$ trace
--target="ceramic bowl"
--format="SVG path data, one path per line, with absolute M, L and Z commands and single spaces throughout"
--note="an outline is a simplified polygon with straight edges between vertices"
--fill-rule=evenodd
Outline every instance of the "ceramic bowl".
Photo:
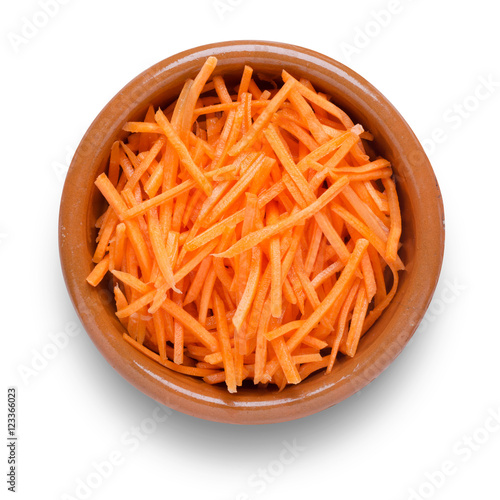
M 297 419 L 331 407 L 358 391 L 376 377 L 398 356 L 417 328 L 429 304 L 439 277 L 444 247 L 444 214 L 440 191 L 430 163 L 412 130 L 388 100 L 368 82 L 347 67 L 321 54 L 299 47 L 275 42 L 240 41 L 217 43 L 192 49 L 168 58 L 146 70 L 127 85 L 111 100 L 93 122 L 79 145 L 68 172 L 61 201 L 59 241 L 62 268 L 67 287 L 75 308 L 87 332 L 101 353 L 122 376 L 144 393 L 170 408 L 198 417 L 215 421 L 240 424 L 265 424 Z M 127 121 L 142 119 L 149 104 L 166 105 L 177 96 L 185 80 L 195 76 L 209 55 L 218 57 L 217 73 L 238 78 L 245 64 L 251 65 L 255 71 L 278 78 L 283 68 L 296 77 L 307 77 L 317 89 L 331 95 L 333 101 L 373 134 L 376 153 L 392 162 L 401 205 L 403 225 L 401 256 L 407 269 L 400 273 L 400 284 L 392 303 L 362 339 L 355 357 L 340 357 L 332 373 L 317 372 L 297 385 L 287 387 L 282 391 L 245 386 L 232 396 L 223 386 L 212 386 L 198 379 L 176 373 L 155 363 L 126 343 L 122 338 L 123 328 L 116 316 L 109 283 L 93 288 L 84 280 L 93 267 L 91 260 L 95 247 L 95 220 L 102 212 L 105 202 L 94 186 L 94 180 L 105 169 L 113 141 L 125 137 L 122 127 Z M 106 380 L 95 390 L 105 390 Z

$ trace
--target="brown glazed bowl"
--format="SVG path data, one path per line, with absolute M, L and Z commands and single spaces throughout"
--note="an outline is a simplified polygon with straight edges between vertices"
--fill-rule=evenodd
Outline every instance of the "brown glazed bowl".
M 431 166 L 420 144 L 409 126 L 386 98 L 370 84 L 347 67 L 321 54 L 303 48 L 276 42 L 238 41 L 212 44 L 188 50 L 164 60 L 142 73 L 120 91 L 105 107 L 92 124 L 79 145 L 68 172 L 61 201 L 59 239 L 61 264 L 67 287 L 75 308 L 86 330 L 101 353 L 122 376 L 143 392 L 168 407 L 204 419 L 235 424 L 261 424 L 287 421 L 313 414 L 336 404 L 358 391 L 381 373 L 399 354 L 414 333 L 429 304 L 439 277 L 444 247 L 444 214 L 440 191 Z M 286 387 L 282 392 L 245 386 L 232 396 L 223 386 L 213 386 L 194 378 L 174 372 L 155 363 L 126 343 L 122 338 L 123 328 L 116 317 L 112 293 L 106 284 L 95 289 L 87 284 L 86 277 L 93 267 L 91 260 L 95 247 L 95 222 L 105 203 L 94 185 L 94 180 L 105 169 L 113 141 L 126 137 L 121 127 L 128 121 L 142 119 L 149 104 L 166 105 L 177 96 L 185 79 L 194 77 L 207 57 L 212 55 L 218 58 L 217 73 L 239 77 L 245 64 L 272 77 L 279 77 L 283 68 L 296 77 L 307 77 L 317 89 L 331 95 L 333 101 L 374 135 L 374 148 L 378 154 L 388 159 L 393 164 L 402 211 L 403 229 L 401 255 L 407 269 L 400 273 L 400 285 L 392 303 L 364 337 L 354 358 L 342 357 L 328 376 L 322 370 L 294 386 Z

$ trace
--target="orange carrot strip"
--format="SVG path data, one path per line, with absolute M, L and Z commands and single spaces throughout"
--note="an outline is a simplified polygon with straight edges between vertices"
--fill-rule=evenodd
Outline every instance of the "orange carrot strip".
M 238 100 L 241 100 L 241 97 L 244 93 L 248 92 L 249 85 L 252 77 L 253 70 L 250 66 L 246 65 L 245 65 L 242 76 L 238 91 Z
M 148 280 L 152 267 L 150 255 L 137 221 L 125 221 L 128 237 L 133 247 L 144 275 Z M 128 209 L 120 194 L 116 190 L 104 173 L 96 179 L 95 183 L 98 188 L 119 217 Z
M 314 348 L 318 350 L 321 350 L 327 347 L 328 347 L 328 343 L 325 342 L 309 335 L 302 340 L 303 344 Z
M 258 244 L 262 241 L 288 229 L 311 217 L 331 202 L 334 197 L 337 196 L 348 183 L 347 178 L 341 178 L 334 184 L 327 189 L 315 202 L 278 223 L 260 230 L 252 233 L 241 239 L 231 247 L 217 256 L 220 257 L 233 257 L 244 251 L 249 249 Z
M 173 333 L 174 353 L 173 360 L 175 364 L 179 365 L 183 364 L 184 358 L 184 352 L 185 336 L 184 329 L 183 325 L 178 319 L 174 318 L 173 325 Z M 182 307 L 182 295 L 177 293 L 173 293 L 172 300 L 175 305 Z M 182 279 L 179 283 L 179 289 L 182 290 L 184 289 L 184 283 Z
M 343 145 L 344 142 L 349 139 L 352 141 L 357 140 L 351 132 L 347 131 L 339 136 L 331 139 L 327 142 L 321 145 L 317 148 L 312 151 L 300 161 L 297 165 L 299 169 L 305 165 L 313 165 L 313 168 L 316 168 L 313 163 L 317 162 L 331 153 Z M 324 165 L 319 164 L 319 169 L 324 168 Z
M 381 301 L 385 299 L 387 293 L 384 274 L 382 266 L 380 257 L 378 253 L 373 246 L 370 246 L 368 250 L 373 271 L 376 283 L 376 292 L 374 302 L 376 307 Z
M 271 341 L 286 334 L 290 332 L 298 329 L 303 324 L 305 320 L 297 320 L 285 324 L 275 329 L 264 334 L 267 340 Z
M 357 296 L 352 318 L 346 342 L 346 354 L 351 357 L 355 354 L 361 335 L 364 321 L 369 304 L 366 293 L 366 289 L 364 287 L 360 287 Z
M 324 357 L 321 361 L 309 363 L 301 366 L 299 370 L 299 374 L 302 380 L 306 379 L 307 377 L 316 371 L 326 367 L 328 363 L 328 357 Z
M 198 319 L 201 325 L 205 325 L 212 296 L 216 279 L 217 277 L 214 269 L 211 267 L 202 288 L 200 302 L 198 309 L 199 311 L 199 315 Z
M 351 186 L 347 186 L 342 195 L 351 205 L 359 215 L 363 221 L 382 241 L 387 242 L 388 234 L 388 230 L 383 223 L 361 199 L 360 199 Z
M 235 282 L 238 300 L 240 300 L 244 292 L 247 282 L 250 270 L 250 263 L 252 256 L 251 250 L 238 255 L 237 270 L 237 274 L 235 274 Z M 241 230 L 240 238 L 250 233 L 254 228 L 257 218 L 257 196 L 250 193 L 246 193 L 245 216 Z
M 183 309 L 171 300 L 166 298 L 161 307 L 168 313 L 176 319 L 193 334 L 194 334 L 199 341 L 213 352 L 215 352 L 218 348 L 218 343 L 216 338 L 202 326 L 199 322 Z
M 120 223 L 116 226 L 115 235 L 115 253 L 114 257 L 115 263 L 115 267 L 120 268 L 123 260 L 125 247 L 126 237 L 126 226 L 124 223 Z
M 271 281 L 271 267 L 269 263 L 260 279 L 258 288 L 254 300 L 252 309 L 247 321 L 247 338 L 252 339 L 257 332 L 267 296 Z
M 172 370 L 182 374 L 203 377 L 218 373 L 214 370 L 197 368 L 188 366 L 178 365 L 166 359 L 163 360 L 160 356 L 141 344 L 125 333 L 123 335 L 124 340 L 126 341 L 136 349 L 151 359 L 164 366 Z
M 371 162 L 358 166 L 337 166 L 335 169 L 336 172 L 347 173 L 363 173 L 375 171 L 385 167 L 390 167 L 391 163 L 384 159 L 378 159 Z
M 148 180 L 144 185 L 144 191 L 150 198 L 154 197 L 163 184 L 164 176 L 164 169 L 167 168 L 167 155 L 165 152 L 162 156 L 155 169 Z
M 174 273 L 174 279 L 176 283 L 183 278 L 197 266 L 200 264 L 202 260 L 206 257 L 214 250 L 217 245 L 217 241 L 213 241 L 203 248 L 189 261 L 185 264 L 178 270 Z
M 333 368 L 338 352 L 340 344 L 343 338 L 348 319 L 348 315 L 352 308 L 352 305 L 357 295 L 361 281 L 358 278 L 353 284 L 344 302 L 340 311 L 338 322 L 337 330 L 331 352 L 329 357 L 329 361 L 326 373 L 330 373 Z
M 197 117 L 201 115 L 225 111 L 233 110 L 237 108 L 239 104 L 236 102 L 229 102 L 231 103 L 226 103 L 211 105 L 194 109 L 194 116 Z
M 288 383 L 296 384 L 302 381 L 296 366 L 293 361 L 287 346 L 283 338 L 279 337 L 272 340 L 271 343 Z
M 296 198 L 302 209 L 307 205 L 312 206 L 317 199 L 311 187 L 278 138 L 276 128 L 271 124 L 264 133 L 266 137 L 288 174 L 304 197 L 305 201 L 301 203 L 301 200 Z M 349 253 L 344 243 L 331 224 L 328 218 L 323 214 L 318 211 L 314 214 L 317 222 L 320 226 L 325 235 L 343 262 L 346 262 L 349 257 Z
M 224 259 L 213 257 L 213 264 L 215 272 L 218 278 L 224 287 L 228 289 L 231 287 L 232 282 L 232 278 L 229 273 L 224 264 Z M 226 230 L 223 234 L 220 241 L 220 245 L 221 249 L 226 250 L 229 240 L 232 235 L 230 230 Z
M 203 358 L 205 362 L 215 365 L 223 363 L 223 356 L 221 352 L 215 352 L 217 353 L 212 353 L 207 355 Z M 220 297 L 219 298 L 220 302 L 221 301 L 223 307 L 224 303 Z M 216 321 L 216 317 L 215 314 L 212 318 Z M 225 314 L 224 317 L 226 320 L 226 327 L 227 325 L 227 319 Z M 222 344 L 220 337 L 219 338 L 219 342 Z M 217 292 L 214 292 L 214 301 L 215 299 L 215 293 Z M 228 338 L 229 336 L 229 330 L 228 332 Z M 233 370 L 234 368 L 234 363 L 233 365 Z M 219 336 L 220 334 L 220 329 L 219 332 Z M 215 308 L 214 311 L 215 313 Z M 230 347 L 230 342 L 229 345 Z
M 250 81 L 248 88 L 249 91 L 252 95 L 254 99 L 261 99 L 262 97 L 263 92 L 261 91 L 256 83 L 253 78 Z
M 306 152 L 304 156 L 307 156 L 308 152 L 312 152 L 318 148 L 318 144 L 310 134 L 304 129 L 299 125 L 293 121 L 284 116 L 277 114 L 273 121 L 275 123 L 281 128 L 296 137 L 298 141 L 306 147 Z
M 115 277 L 125 284 L 131 287 L 135 290 L 137 290 L 140 294 L 144 295 L 152 290 L 151 286 L 150 286 L 145 283 L 140 279 L 136 277 L 131 274 L 117 270 L 113 270 L 112 273 Z
M 399 277 L 396 268 L 391 265 L 389 265 L 393 275 L 393 283 L 392 287 L 390 291 L 386 296 L 367 316 L 363 326 L 363 333 L 365 333 L 373 324 L 379 318 L 381 314 L 387 307 L 392 300 L 396 292 L 398 285 L 399 281 Z
M 128 302 L 124 294 L 118 285 L 114 285 L 114 294 L 115 302 L 117 310 L 122 309 L 128 306 Z M 128 320 L 127 318 L 123 318 L 119 320 L 126 329 L 128 326 Z
M 249 192 L 253 194 L 259 194 L 263 186 L 269 178 L 271 171 L 277 161 L 267 156 L 264 160 L 264 166 L 256 172 L 252 180 L 249 188 Z
M 401 221 L 401 217 L 399 203 L 395 185 L 392 179 L 382 179 L 387 195 L 389 209 L 389 213 L 391 222 L 389 234 L 387 241 L 386 252 L 386 259 L 391 264 L 396 263 L 399 240 L 402 232 Z
M 95 264 L 101 261 L 107 249 L 110 240 L 112 235 L 115 231 L 115 229 L 118 223 L 118 217 L 115 212 L 111 210 L 103 226 L 101 227 L 99 243 L 98 244 L 92 260 Z
M 241 195 L 264 164 L 264 155 L 260 155 L 255 158 L 250 167 L 240 178 L 236 183 L 205 218 L 203 222 L 204 224 L 208 225 L 212 224 L 219 219 L 230 206 L 235 203 L 240 195 Z
M 315 362 L 321 362 L 323 358 L 322 357 L 319 353 L 315 353 L 317 354 L 308 354 L 294 355 L 291 357 L 292 361 L 295 365 L 300 364 L 307 364 Z M 299 376 L 300 378 L 300 374 L 299 372 Z
M 241 138 L 239 142 L 232 147 L 229 151 L 229 156 L 236 156 L 244 149 L 252 145 L 257 139 L 258 135 L 269 123 L 272 119 L 273 115 L 287 98 L 289 93 L 296 84 L 292 81 L 286 83 L 270 101 L 266 108 L 264 109 L 245 136 Z
M 190 251 L 195 250 L 223 233 L 224 229 L 228 228 L 232 228 L 242 221 L 244 220 L 244 208 L 223 220 L 213 225 L 201 234 L 186 243 L 186 248 Z M 259 196 L 259 208 L 263 208 L 268 203 L 282 192 L 285 188 L 284 184 L 280 182 L 274 185 Z
M 313 232 L 310 240 L 310 244 L 307 253 L 304 265 L 306 275 L 308 276 L 312 273 L 314 266 L 319 250 L 321 242 L 321 239 L 323 235 L 320 227 L 318 224 L 314 224 Z
M 162 311 L 157 311 L 153 316 L 153 320 L 156 337 L 156 340 L 158 347 L 160 357 L 164 362 L 167 358 L 166 349 L 166 334 L 164 320 L 164 316 Z
M 115 187 L 118 183 L 120 172 L 120 145 L 119 141 L 115 141 L 112 146 L 111 151 L 108 172 L 108 176 L 111 182 Z
M 234 359 L 232 354 L 229 333 L 224 304 L 222 300 L 219 296 L 216 291 L 213 292 L 214 310 L 217 326 L 217 332 L 220 345 L 226 380 L 227 387 L 229 392 L 234 393 L 236 392 L 236 383 L 234 363 Z
M 361 264 L 361 268 L 364 280 L 368 301 L 369 304 L 375 295 L 377 287 L 373 269 L 368 251 L 363 257 Z
M 194 162 L 187 149 L 160 108 L 156 113 L 155 117 L 158 124 L 159 124 L 167 138 L 177 152 L 180 160 L 193 179 L 204 192 L 209 197 L 212 191 L 212 186 L 204 174 Z
M 256 246 L 252 250 L 251 268 L 250 271 L 244 292 L 239 303 L 235 314 L 232 321 L 237 331 L 240 329 L 250 309 L 256 293 L 259 282 L 261 271 L 262 254 L 260 247 Z
M 373 183 L 369 181 L 364 181 L 364 185 L 371 197 L 381 212 L 387 213 L 389 212 L 389 208 L 387 200 L 383 198 L 382 194 L 374 187 Z
M 104 172 L 96 178 L 95 184 L 101 192 L 106 199 L 109 204 L 115 212 L 119 217 L 127 210 L 127 206 L 123 199 Z
M 136 122 L 128 122 L 123 126 L 123 130 L 128 132 L 135 133 L 154 133 L 163 134 L 162 129 L 156 123 Z
M 293 269 L 297 275 L 299 280 L 302 287 L 303 292 L 311 305 L 313 309 L 314 309 L 320 306 L 320 301 L 316 292 L 305 272 L 302 260 L 300 249 L 297 253 Z M 333 331 L 333 326 L 330 322 L 327 317 L 323 317 L 320 322 L 327 328 Z
M 298 91 L 301 94 L 312 103 L 316 104 L 320 107 L 324 109 L 329 113 L 339 119 L 347 129 L 353 127 L 353 122 L 346 113 L 332 103 L 313 91 L 309 89 L 301 83 L 296 80 L 283 69 L 282 75 L 283 81 L 287 83 L 290 81 L 295 82 L 295 87 Z
M 125 308 L 116 312 L 116 316 L 121 319 L 122 318 L 128 317 L 135 313 L 150 303 L 153 299 L 155 295 L 156 291 L 152 290 L 145 294 L 141 297 L 130 304 Z
M 181 114 L 182 120 L 181 129 L 187 132 L 191 130 L 193 122 L 193 114 L 199 97 L 204 87 L 217 64 L 217 59 L 211 55 L 205 62 L 195 78 L 187 94 L 184 106 Z
M 361 182 L 377 180 L 381 180 L 385 178 L 390 178 L 393 174 L 392 168 L 384 168 L 382 169 L 362 174 L 347 173 L 347 174 L 338 173 L 334 171 L 329 173 L 331 179 L 333 180 L 338 179 L 342 175 L 347 175 L 351 182 Z
M 158 154 L 165 143 L 165 139 L 162 135 L 155 143 L 144 159 L 143 159 L 127 182 L 125 188 L 133 189 L 137 183 L 141 178 L 147 171 L 151 164 Z
M 91 285 L 95 287 L 100 283 L 108 271 L 109 269 L 109 254 L 107 254 L 94 268 L 88 276 L 87 275 L 86 281 Z
M 230 147 L 234 140 L 234 137 L 241 125 L 242 115 L 242 108 L 240 104 L 237 110 L 231 110 L 225 123 L 221 134 L 217 141 L 216 145 L 214 158 L 209 168 L 210 170 L 219 168 L 223 165 Z
M 174 291 L 180 293 L 179 289 L 175 287 L 174 277 L 171 262 L 169 258 L 165 244 L 165 236 L 161 233 L 160 225 L 156 209 L 151 209 L 148 213 L 148 226 L 149 236 L 158 266 L 166 282 Z
M 184 305 L 194 301 L 199 295 L 205 281 L 207 277 L 209 271 L 212 264 L 212 257 L 208 256 L 203 260 L 199 266 L 195 276 L 192 281 L 189 289 L 184 299 L 183 304 Z
M 241 132 L 244 135 L 251 128 L 252 124 L 252 97 L 251 93 L 245 92 L 242 96 L 242 100 L 244 108 L 242 125 Z
M 213 78 L 214 86 L 214 87 L 219 98 L 222 103 L 231 103 L 232 101 L 231 97 L 226 86 L 224 79 L 221 75 L 218 75 Z
M 261 380 L 263 376 L 267 358 L 267 344 L 268 342 L 264 334 L 267 330 L 271 315 L 270 302 L 266 300 L 260 319 L 257 331 L 256 340 L 255 357 L 254 380 L 254 384 L 258 384 Z
M 381 255 L 385 258 L 386 252 L 386 243 L 382 240 L 367 226 L 354 216 L 347 210 L 336 203 L 332 202 L 329 207 L 350 225 L 372 244 Z M 395 265 L 400 269 L 405 268 L 404 267 L 399 257 L 396 257 Z
M 290 93 L 289 100 L 307 125 L 312 135 L 318 144 L 323 144 L 329 140 L 329 138 L 322 126 L 313 110 L 301 94 L 294 88 Z
M 355 247 L 348 262 L 342 272 L 337 282 L 327 296 L 308 318 L 305 322 L 287 342 L 288 349 L 293 352 L 298 346 L 302 340 L 316 325 L 328 311 L 344 290 L 350 287 L 355 278 L 355 273 L 368 246 L 368 241 L 360 238 L 356 243 Z
M 282 298 L 281 269 L 281 261 L 280 238 L 276 236 L 270 239 L 269 254 L 271 269 L 271 290 L 270 294 L 271 306 L 271 313 L 273 317 L 277 318 L 281 316 L 282 312 Z M 272 202 L 269 205 L 268 225 L 272 225 L 277 223 L 279 214 L 277 205 Z

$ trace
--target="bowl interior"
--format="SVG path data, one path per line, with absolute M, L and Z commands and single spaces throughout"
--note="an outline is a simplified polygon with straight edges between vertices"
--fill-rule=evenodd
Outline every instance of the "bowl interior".
M 160 402 L 186 413 L 213 420 L 236 423 L 268 423 L 298 418 L 336 404 L 361 388 L 378 375 L 397 356 L 414 332 L 427 308 L 439 276 L 443 249 L 443 210 L 438 186 L 429 163 L 419 143 L 402 117 L 380 93 L 358 75 L 336 62 L 319 54 L 298 47 L 260 42 L 233 42 L 194 49 L 157 64 L 132 81 L 112 100 L 95 120 L 80 144 L 69 170 L 61 204 L 60 243 L 63 270 L 70 295 L 86 329 L 94 342 L 111 364 L 126 378 L 144 392 Z M 151 361 L 125 343 L 121 336 L 124 329 L 116 317 L 111 282 L 107 281 L 94 289 L 84 281 L 92 266 L 91 260 L 95 247 L 95 221 L 102 213 L 105 202 L 92 182 L 106 168 L 112 142 L 128 135 L 120 129 L 128 121 L 142 120 L 149 105 L 164 107 L 177 97 L 185 80 L 194 77 L 208 55 L 215 55 L 219 60 L 215 74 L 223 74 L 227 82 L 238 82 L 245 63 L 251 65 L 255 71 L 279 81 L 282 68 L 296 77 L 309 79 L 316 89 L 330 95 L 333 102 L 374 135 L 373 148 L 376 154 L 388 159 L 393 165 L 401 207 L 403 224 L 401 256 L 407 268 L 400 275 L 400 282 L 396 296 L 384 313 L 362 339 L 354 358 L 340 357 L 331 375 L 317 372 L 296 386 L 287 387 L 281 392 L 253 387 L 243 387 L 233 396 L 222 386 L 211 386 L 200 380 L 173 372 Z

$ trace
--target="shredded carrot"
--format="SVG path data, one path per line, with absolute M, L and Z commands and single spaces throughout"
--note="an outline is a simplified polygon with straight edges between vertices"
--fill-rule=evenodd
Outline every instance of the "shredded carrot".
M 109 269 L 109 262 L 110 258 L 108 253 L 94 268 L 88 276 L 86 281 L 93 286 L 97 286 L 102 280 L 108 271 Z
M 234 367 L 234 360 L 231 349 L 230 339 L 225 310 L 223 302 L 214 290 L 213 298 L 214 296 L 214 310 L 217 326 L 217 328 L 222 355 L 222 360 L 224 364 L 224 368 L 226 375 L 225 381 L 226 381 L 229 392 L 236 393 L 236 381 Z
M 273 317 L 277 318 L 281 316 L 282 312 L 282 294 L 281 271 L 281 261 L 280 238 L 276 236 L 271 238 L 269 246 L 269 259 L 271 267 L 271 312 Z M 279 213 L 277 204 L 272 202 L 267 206 L 269 207 L 268 218 L 267 218 L 269 225 L 277 224 Z
M 185 375 L 198 377 L 210 384 L 224 384 L 232 394 L 248 380 L 256 384 L 271 384 L 282 390 L 289 384 L 296 384 L 318 370 L 333 371 L 339 355 L 355 356 L 365 334 L 393 300 L 404 264 L 398 254 L 403 227 L 393 169 L 386 159 L 368 157 L 362 142 L 374 138 L 306 79 L 297 79 L 283 70 L 283 83 L 255 71 L 246 65 L 237 79 L 215 74 L 217 59 L 210 56 L 195 77 L 186 81 L 178 97 L 166 107 L 149 107 L 143 121 L 127 122 L 122 129 L 129 136 L 112 144 L 107 170 L 94 183 L 108 204 L 96 223 L 96 246 L 92 259 L 95 266 L 86 279 L 94 288 L 112 280 L 117 316 L 126 331 L 124 340 L 158 365 Z
M 402 229 L 401 228 L 401 218 L 398 199 L 394 182 L 389 178 L 387 179 L 383 179 L 382 182 L 386 190 L 388 199 L 390 218 L 391 216 L 391 225 L 389 235 L 387 240 L 386 257 L 389 263 L 396 263 L 398 247 Z

